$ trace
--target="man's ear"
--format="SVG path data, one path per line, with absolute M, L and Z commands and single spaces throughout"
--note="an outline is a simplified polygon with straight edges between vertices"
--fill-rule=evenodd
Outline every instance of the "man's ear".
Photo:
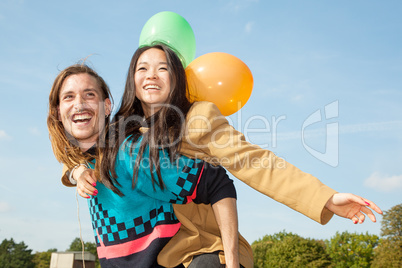
M 111 108 L 112 110 L 111 103 L 111 102 L 109 98 L 106 98 L 104 101 L 105 115 L 107 116 L 111 114 Z

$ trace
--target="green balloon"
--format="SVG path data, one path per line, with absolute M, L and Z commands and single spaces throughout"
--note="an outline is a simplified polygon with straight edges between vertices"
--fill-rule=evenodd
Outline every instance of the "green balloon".
M 150 45 L 154 42 L 162 42 L 168 45 L 177 52 L 183 64 L 184 68 L 194 59 L 196 46 L 194 33 L 188 22 L 181 16 L 173 12 L 165 11 L 153 15 L 146 23 L 141 31 L 139 43 L 140 46 L 146 45 Z

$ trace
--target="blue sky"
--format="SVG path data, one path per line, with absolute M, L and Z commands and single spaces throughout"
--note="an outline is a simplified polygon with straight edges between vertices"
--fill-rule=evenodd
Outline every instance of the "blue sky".
M 113 1 L 47 1 L 1 0 L 0 5 L 0 198 L 0 240 L 14 238 L 17 242 L 24 241 L 34 252 L 55 248 L 65 250 L 80 231 L 77 215 L 77 203 L 74 189 L 62 186 L 60 179 L 61 166 L 54 158 L 49 141 L 46 123 L 48 96 L 53 80 L 60 70 L 90 55 L 89 61 L 109 84 L 117 106 L 121 96 L 130 59 L 137 46 L 142 27 L 151 16 L 161 11 L 173 11 L 183 16 L 190 24 L 195 34 L 197 47 L 196 57 L 211 52 L 226 52 L 239 58 L 248 65 L 254 76 L 254 88 L 249 101 L 242 110 L 228 118 L 238 130 L 246 132 L 249 140 L 271 150 L 284 159 L 316 177 L 329 186 L 341 192 L 353 192 L 374 201 L 384 210 L 401 203 L 402 181 L 402 37 L 401 1 L 321 1 L 317 0 L 301 1 Z M 285 230 L 305 237 L 328 239 L 338 231 L 380 233 L 380 222 L 355 225 L 344 219 L 334 219 L 324 227 L 302 215 L 258 193 L 235 179 L 238 195 L 240 231 L 250 243 L 263 236 Z M 79 209 L 84 240 L 93 241 L 88 210 L 85 201 L 79 198 Z

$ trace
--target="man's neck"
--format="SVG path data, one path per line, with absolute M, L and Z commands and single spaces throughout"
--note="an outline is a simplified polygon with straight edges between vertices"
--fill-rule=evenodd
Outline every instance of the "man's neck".
M 79 142 L 79 146 L 82 152 L 85 152 L 96 144 L 96 142 Z

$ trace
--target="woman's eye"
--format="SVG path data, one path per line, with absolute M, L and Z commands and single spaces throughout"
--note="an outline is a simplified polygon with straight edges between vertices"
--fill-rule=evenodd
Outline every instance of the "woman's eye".
M 137 71 L 146 71 L 146 68 L 144 67 L 141 67 L 137 68 Z

